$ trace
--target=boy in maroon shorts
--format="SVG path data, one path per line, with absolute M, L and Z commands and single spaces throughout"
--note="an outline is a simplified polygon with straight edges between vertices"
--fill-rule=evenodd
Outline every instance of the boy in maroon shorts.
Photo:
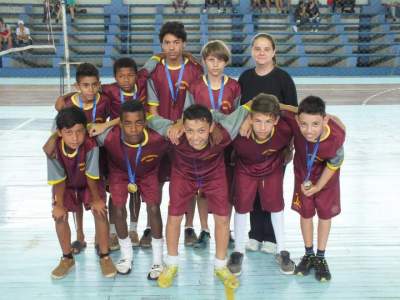
M 75 87 L 78 92 L 71 93 L 62 98 L 62 101 L 57 98 L 56 108 L 58 111 L 65 107 L 70 107 L 72 106 L 81 108 L 85 114 L 86 118 L 88 121 L 88 132 L 93 131 L 95 127 L 108 120 L 110 109 L 110 101 L 108 96 L 99 93 L 100 83 L 99 73 L 96 67 L 89 63 L 83 63 L 78 66 L 76 73 L 76 80 Z M 86 243 L 83 230 L 83 210 L 81 206 L 76 212 L 76 223 L 77 239 L 72 244 L 74 254 L 77 254 L 86 247 Z M 102 165 L 100 168 L 103 171 Z
M 163 245 L 161 212 L 160 214 L 161 192 L 158 177 L 159 166 L 161 158 L 167 150 L 168 144 L 164 138 L 153 130 L 146 128 L 145 109 L 139 101 L 130 101 L 122 103 L 121 110 L 120 125 L 108 129 L 97 137 L 98 144 L 106 149 L 109 172 L 109 185 L 113 206 L 113 215 L 121 249 L 121 257 L 116 266 L 119 274 L 127 274 L 131 271 L 133 255 L 132 246 L 127 229 L 125 204 L 129 193 L 135 193 L 139 191 L 143 200 L 147 205 L 151 225 L 153 254 L 153 264 L 147 278 L 156 281 L 163 268 L 162 259 Z
M 290 259 L 289 252 L 285 251 L 284 234 L 284 212 L 283 185 L 285 154 L 292 138 L 292 130 L 286 122 L 280 119 L 280 112 L 279 101 L 274 95 L 260 94 L 252 100 L 250 119 L 251 129 L 251 138 L 237 136 L 233 143 L 235 154 L 234 193 L 233 202 L 235 209 L 234 225 L 235 231 L 235 250 L 231 255 L 227 265 L 233 274 L 240 275 L 243 258 L 245 250 L 246 226 L 248 214 L 253 208 L 256 193 L 259 192 L 261 206 L 264 211 L 271 212 L 271 219 L 277 242 L 277 249 L 276 260 L 280 267 L 281 272 L 285 274 L 293 274 L 295 264 Z
M 305 246 L 305 254 L 296 269 L 294 274 L 307 275 L 311 268 L 315 268 L 315 278 L 320 281 L 327 281 L 332 278 L 325 257 L 325 251 L 331 225 L 331 219 L 340 213 L 340 186 L 339 182 L 340 168 L 344 158 L 343 144 L 345 139 L 345 127 L 338 118 L 326 115 L 324 102 L 320 97 L 308 96 L 300 103 L 297 113 L 294 107 L 283 106 L 283 117 L 292 128 L 294 136 L 294 144 L 295 150 L 294 163 L 295 185 L 292 203 L 292 209 L 296 210 L 300 215 L 302 233 Z M 316 256 L 313 247 L 313 216 L 318 213 L 318 246 Z
M 54 198 L 52 215 L 55 221 L 57 234 L 63 253 L 60 263 L 52 272 L 52 278 L 57 279 L 63 278 L 74 265 L 74 259 L 72 253 L 70 228 L 68 222 L 68 212 L 74 212 L 84 204 L 86 209 L 91 208 L 95 221 L 96 231 L 100 252 L 100 264 L 103 275 L 107 277 L 115 277 L 116 270 L 112 261 L 108 254 L 108 227 L 104 186 L 99 180 L 99 150 L 95 141 L 86 136 L 86 129 L 87 121 L 84 113 L 78 107 L 70 107 L 60 111 L 56 118 L 58 137 L 55 144 L 55 158 L 47 158 L 49 184 L 53 185 L 53 192 Z
M 162 27 L 159 34 L 159 38 L 164 58 L 157 57 L 153 57 L 146 63 L 145 68 L 149 73 L 148 83 L 147 85 L 149 110 L 151 114 L 160 116 L 172 121 L 176 121 L 182 117 L 186 95 L 191 84 L 203 74 L 203 70 L 200 64 L 193 59 L 184 55 L 184 49 L 186 45 L 187 35 L 184 26 L 181 22 L 167 22 Z M 185 234 L 185 246 L 192 246 L 196 242 L 197 238 L 193 228 L 194 206 L 194 200 L 186 213 Z M 160 170 L 160 181 L 164 182 L 169 180 L 171 163 L 169 153 L 162 159 Z M 159 61 L 154 64 L 154 59 Z
M 178 270 L 178 246 L 180 231 L 180 226 L 183 216 L 195 194 L 200 190 L 208 201 L 208 210 L 214 214 L 215 226 L 216 253 L 214 264 L 216 276 L 229 288 L 237 288 L 239 284 L 237 279 L 226 266 L 226 254 L 229 237 L 229 218 L 228 185 L 225 168 L 224 157 L 224 150 L 236 136 L 243 120 L 247 115 L 247 110 L 241 107 L 230 115 L 224 118 L 222 113 L 214 112 L 215 118 L 220 120 L 220 125 L 214 125 L 213 117 L 209 109 L 201 105 L 195 104 L 186 109 L 183 115 L 184 136 L 180 140 L 179 145 L 173 145 L 170 191 L 170 199 L 167 226 L 167 242 L 168 254 L 165 267 L 158 280 L 159 286 L 165 288 L 171 286 Z M 171 130 L 172 122 L 157 116 L 151 116 L 149 126 L 164 136 Z M 222 132 L 222 141 L 215 146 L 210 139 L 210 134 L 216 126 Z

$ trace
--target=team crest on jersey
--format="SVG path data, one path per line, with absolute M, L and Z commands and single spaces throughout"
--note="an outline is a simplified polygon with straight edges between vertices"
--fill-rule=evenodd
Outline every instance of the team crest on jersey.
M 142 157 L 141 161 L 142 163 L 149 162 L 153 161 L 154 159 L 158 158 L 158 155 L 152 154 L 148 154 L 150 155 L 147 155 L 143 157 Z
M 293 206 L 295 206 L 299 208 L 301 208 L 301 203 L 300 198 L 298 193 L 296 193 L 294 198 L 293 201 Z
M 85 162 L 81 162 L 83 163 L 79 163 L 79 170 L 81 171 L 85 171 L 85 166 L 86 168 Z
M 228 111 L 230 111 L 232 108 L 232 106 L 230 102 L 225 100 L 223 100 L 221 106 L 221 110 Z
M 189 86 L 187 82 L 182 80 L 180 83 L 179 88 L 180 90 L 184 90 L 188 89 Z
M 262 155 L 269 156 L 276 152 L 278 150 L 272 149 L 267 149 L 263 151 L 262 154 Z

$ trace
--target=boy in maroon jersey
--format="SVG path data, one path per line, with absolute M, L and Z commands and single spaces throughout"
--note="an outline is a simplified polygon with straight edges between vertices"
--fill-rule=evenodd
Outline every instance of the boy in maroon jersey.
M 202 75 L 203 71 L 201 65 L 197 63 L 192 59 L 184 57 L 183 53 L 186 43 L 187 35 L 183 24 L 179 22 L 167 22 L 162 27 L 160 31 L 159 36 L 164 58 L 160 58 L 160 61 L 154 65 L 153 63 L 149 71 L 148 86 L 147 84 L 149 110 L 154 115 L 159 115 L 174 122 L 182 117 L 186 95 L 190 85 Z M 193 228 L 194 204 L 194 200 L 186 213 L 185 236 L 185 246 L 191 246 L 196 242 L 197 238 Z M 168 180 L 170 172 L 170 162 L 169 155 L 165 155 L 160 167 L 160 181 L 163 182 Z M 154 62 L 153 57 L 150 62 Z
M 284 106 L 283 117 L 293 129 L 295 151 L 294 162 L 295 184 L 292 206 L 300 215 L 302 233 L 305 246 L 305 254 L 294 272 L 299 275 L 307 275 L 311 268 L 315 268 L 315 276 L 318 281 L 329 281 L 331 276 L 325 256 L 325 251 L 331 225 L 331 219 L 340 213 L 340 186 L 339 182 L 340 168 L 344 158 L 343 144 L 345 139 L 345 127 L 338 118 L 326 115 L 325 108 L 325 103 L 321 98 L 314 96 L 307 96 L 300 104 L 296 115 L 296 108 Z M 313 216 L 318 213 L 318 243 L 316 256 L 313 247 Z
M 48 171 L 48 181 L 53 187 L 53 193 L 54 197 L 52 214 L 55 221 L 57 235 L 62 249 L 63 255 L 58 266 L 52 272 L 52 277 L 56 279 L 64 278 L 74 265 L 74 259 L 72 253 L 70 228 L 68 222 L 68 212 L 74 212 L 84 205 L 86 209 L 91 208 L 95 221 L 97 239 L 99 244 L 100 264 L 103 275 L 107 277 L 115 277 L 116 270 L 112 261 L 108 254 L 108 225 L 105 201 L 105 193 L 103 183 L 99 181 L 99 150 L 95 142 L 86 135 L 86 129 L 87 121 L 84 113 L 78 107 L 70 107 L 60 111 L 56 117 L 56 121 L 58 137 L 55 144 L 55 158 L 48 157 L 47 161 Z
M 99 73 L 96 67 L 89 63 L 83 63 L 78 66 L 76 73 L 76 80 L 75 87 L 78 92 L 71 93 L 65 96 L 61 101 L 57 99 L 56 109 L 60 110 L 65 107 L 69 107 L 73 106 L 81 108 L 84 112 L 88 121 L 88 131 L 94 130 L 97 124 L 106 122 L 110 112 L 110 99 L 105 95 L 99 93 L 100 83 Z M 74 254 L 78 254 L 82 249 L 86 247 L 86 244 L 83 231 L 83 210 L 81 206 L 76 212 L 76 223 L 77 239 L 72 244 Z M 100 171 L 104 171 L 102 167 Z
M 161 192 L 159 185 L 158 175 L 160 160 L 167 150 L 168 144 L 164 138 L 153 130 L 146 128 L 145 109 L 139 101 L 131 101 L 122 103 L 121 110 L 120 125 L 108 129 L 96 138 L 99 144 L 104 147 L 107 153 L 109 173 L 109 185 L 113 206 L 113 215 L 121 249 L 121 258 L 116 266 L 119 273 L 128 274 L 132 267 L 133 254 L 131 241 L 128 235 L 126 220 L 126 213 L 125 206 L 128 194 L 140 191 L 143 201 L 146 202 L 151 225 L 153 254 L 153 264 L 147 278 L 156 281 L 163 268 L 162 259 L 163 245 L 161 212 L 160 214 Z
M 285 251 L 284 238 L 284 212 L 283 185 L 285 152 L 292 138 L 292 130 L 286 122 L 280 119 L 280 112 L 279 101 L 274 95 L 260 94 L 253 99 L 250 116 L 251 132 L 251 138 L 237 136 L 233 143 L 235 154 L 234 193 L 233 202 L 235 209 L 234 225 L 235 231 L 235 250 L 231 255 L 227 265 L 233 274 L 240 276 L 245 247 L 246 226 L 248 214 L 253 208 L 256 193 L 258 192 L 260 196 L 261 207 L 265 211 L 271 212 L 271 218 L 277 242 L 277 251 L 276 260 L 283 274 L 292 274 L 295 267 L 294 263 L 290 259 L 289 252 Z
M 200 104 L 213 110 L 219 111 L 225 114 L 230 114 L 238 107 L 240 99 L 240 87 L 237 81 L 224 74 L 224 69 L 230 62 L 231 58 L 231 54 L 229 49 L 223 41 L 215 40 L 207 43 L 202 49 L 201 54 L 204 64 L 206 67 L 207 75 L 203 75 L 190 86 L 190 93 L 187 93 L 187 97 L 185 103 L 185 108 L 195 103 Z M 196 196 L 199 213 L 201 226 L 201 232 L 198 239 L 194 245 L 195 248 L 207 247 L 210 237 L 208 222 L 208 213 L 207 202 L 199 195 Z M 230 186 L 233 175 L 233 171 L 231 159 L 232 152 L 232 148 L 228 147 L 225 151 L 225 159 L 228 175 L 228 181 Z M 233 246 L 233 240 L 230 236 L 230 246 Z
M 208 210 L 214 214 L 215 226 L 216 254 L 214 263 L 216 276 L 229 288 L 237 288 L 239 283 L 237 279 L 226 266 L 226 254 L 229 237 L 229 214 L 230 210 L 228 198 L 228 185 L 225 168 L 224 157 L 224 150 L 236 136 L 242 122 L 247 115 L 247 110 L 241 107 L 225 119 L 220 112 L 212 112 L 221 124 L 215 125 L 210 110 L 201 105 L 195 104 L 185 110 L 183 117 L 184 134 L 178 145 L 173 145 L 170 191 L 170 199 L 167 226 L 167 239 L 168 255 L 166 261 L 166 265 L 158 280 L 159 287 L 167 287 L 171 286 L 178 270 L 178 246 L 180 231 L 180 226 L 183 216 L 195 194 L 200 190 L 208 201 Z M 165 136 L 171 129 L 172 121 L 156 116 L 151 116 L 149 126 Z M 213 144 L 210 138 L 210 133 L 214 130 L 216 126 L 222 132 L 222 141 L 217 145 Z

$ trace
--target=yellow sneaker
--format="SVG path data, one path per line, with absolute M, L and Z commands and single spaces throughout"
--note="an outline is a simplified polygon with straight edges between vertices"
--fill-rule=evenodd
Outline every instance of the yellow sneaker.
M 216 276 L 221 280 L 225 287 L 232 289 L 235 289 L 239 287 L 239 281 L 236 276 L 233 275 L 226 266 L 225 267 L 216 269 L 214 271 Z
M 174 265 L 168 265 L 170 266 L 166 266 L 159 276 L 157 281 L 160 288 L 167 288 L 171 286 L 176 275 L 178 271 L 178 266 Z
M 62 257 L 60 261 L 58 266 L 52 271 L 51 275 L 53 279 L 60 279 L 64 278 L 73 267 L 75 263 L 74 258 L 71 259 L 69 258 Z

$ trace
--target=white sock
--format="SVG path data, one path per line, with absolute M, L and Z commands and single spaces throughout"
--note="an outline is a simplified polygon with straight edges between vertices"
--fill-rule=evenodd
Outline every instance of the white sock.
M 130 238 L 128 237 L 124 239 L 118 239 L 119 241 L 121 254 L 121 258 L 123 259 L 132 260 L 133 256 L 132 244 Z
M 128 231 L 133 231 L 137 232 L 137 222 L 130 222 L 130 230 Z
M 116 234 L 116 229 L 115 224 L 110 224 L 110 234 Z
M 284 212 L 283 210 L 279 212 L 271 212 L 271 220 L 275 235 L 277 244 L 277 252 L 279 255 L 280 251 L 285 250 L 284 229 Z
M 208 233 L 210 233 L 210 230 L 208 229 L 203 229 L 203 228 L 200 230 Z
M 245 253 L 243 252 L 245 252 L 246 226 L 246 220 L 247 214 L 242 214 L 235 212 L 234 217 L 234 225 L 235 245 L 235 252 Z
M 215 269 L 219 269 L 225 267 L 227 263 L 227 260 L 225 259 L 222 260 L 217 258 L 218 257 L 215 257 L 214 262 L 214 267 Z
M 173 266 L 177 266 L 179 261 L 179 257 L 178 255 L 174 256 L 168 255 L 167 256 L 165 260 L 166 265 Z
M 153 260 L 153 264 L 160 265 L 162 264 L 163 246 L 163 242 L 164 242 L 163 238 L 157 239 L 153 237 L 152 240 L 152 248 Z

